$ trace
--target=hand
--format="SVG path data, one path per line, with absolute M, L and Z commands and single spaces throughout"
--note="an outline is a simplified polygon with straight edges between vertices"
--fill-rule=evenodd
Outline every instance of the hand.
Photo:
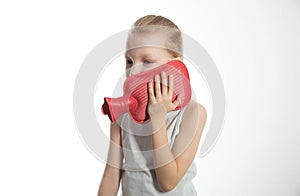
M 173 79 L 173 75 L 170 75 L 167 80 L 167 77 L 165 73 L 166 72 L 161 72 L 161 84 L 159 75 L 155 75 L 154 82 L 155 80 L 154 88 L 153 90 L 153 86 L 152 82 L 149 82 L 148 85 L 149 101 L 147 109 L 148 115 L 149 113 L 150 118 L 152 118 L 156 116 L 159 118 L 164 116 L 165 118 L 166 113 L 173 110 L 177 107 L 180 102 L 180 99 L 178 95 L 173 103 L 172 101 L 174 84 Z

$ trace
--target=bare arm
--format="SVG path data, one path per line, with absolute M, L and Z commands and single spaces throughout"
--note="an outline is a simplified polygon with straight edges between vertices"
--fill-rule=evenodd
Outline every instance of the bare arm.
M 98 192 L 98 196 L 116 196 L 118 192 L 121 178 L 122 174 L 122 165 L 123 157 L 121 141 L 121 130 L 118 124 L 116 123 L 112 123 L 110 129 L 110 139 L 111 139 L 107 160 L 107 162 L 103 175 L 99 188 Z
M 162 191 L 169 191 L 176 187 L 176 186 L 182 178 L 190 166 L 195 157 L 203 129 L 206 119 L 206 113 L 205 109 L 201 106 L 195 102 L 196 107 L 191 107 L 186 109 L 180 128 L 180 132 L 177 136 L 172 149 L 169 148 L 165 122 L 162 127 L 154 134 L 152 138 L 153 142 L 153 148 L 158 150 L 154 150 L 154 159 L 157 167 L 155 171 L 159 186 Z M 159 121 L 152 121 L 153 125 Z
M 166 113 L 177 107 L 179 102 L 177 99 L 172 104 L 172 92 L 169 92 L 163 84 L 162 91 L 158 82 L 155 82 L 155 97 L 154 94 L 154 90 L 150 87 L 153 85 L 149 85 L 149 101 L 148 112 L 151 119 L 151 123 L 154 134 L 152 136 L 154 162 L 156 167 L 155 172 L 160 190 L 166 192 L 171 190 L 176 187 L 176 186 L 182 178 L 190 166 L 195 156 L 206 120 L 206 111 L 204 107 L 195 102 L 191 102 L 187 107 L 183 116 L 180 127 L 180 131 L 176 138 L 172 149 L 169 147 L 166 129 Z M 166 78 L 162 74 L 162 80 L 166 80 Z M 169 83 L 173 83 L 169 79 Z M 162 82 L 166 85 L 166 81 Z

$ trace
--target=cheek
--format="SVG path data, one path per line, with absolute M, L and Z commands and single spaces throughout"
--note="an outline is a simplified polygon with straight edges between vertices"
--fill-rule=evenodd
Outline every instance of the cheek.
M 152 64 L 143 65 L 142 73 L 143 72 L 148 71 L 155 68 L 160 66 L 161 64 L 156 63 L 152 63 Z
M 163 64 L 165 63 L 144 63 L 146 64 L 142 64 L 130 66 L 126 66 L 126 75 L 128 76 L 135 75 L 141 73 L 146 72 L 153 69 L 158 67 L 162 65 Z

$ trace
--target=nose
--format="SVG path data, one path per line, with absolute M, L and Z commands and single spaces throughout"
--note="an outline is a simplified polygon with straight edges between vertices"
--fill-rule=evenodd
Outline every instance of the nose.
M 142 72 L 142 65 L 140 64 L 136 64 L 132 65 L 131 69 L 130 67 L 129 76 L 131 76 Z

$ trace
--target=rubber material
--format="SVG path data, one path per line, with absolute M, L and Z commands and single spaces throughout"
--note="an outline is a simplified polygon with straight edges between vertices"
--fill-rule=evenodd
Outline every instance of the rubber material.
M 185 65 L 182 61 L 178 60 L 174 60 L 155 68 L 148 71 L 144 72 L 128 77 L 125 81 L 123 87 L 123 96 L 118 98 L 114 98 L 104 97 L 104 103 L 102 106 L 102 113 L 108 116 L 112 123 L 121 115 L 128 111 L 132 119 L 139 123 L 146 121 L 149 117 L 147 113 L 148 95 L 148 89 L 147 85 L 149 81 L 154 81 L 154 76 L 164 71 L 167 76 L 172 75 L 174 79 L 173 102 L 179 94 L 181 98 L 181 103 L 174 109 L 177 110 L 186 106 L 189 102 L 191 98 L 191 92 L 190 79 L 188 71 Z

